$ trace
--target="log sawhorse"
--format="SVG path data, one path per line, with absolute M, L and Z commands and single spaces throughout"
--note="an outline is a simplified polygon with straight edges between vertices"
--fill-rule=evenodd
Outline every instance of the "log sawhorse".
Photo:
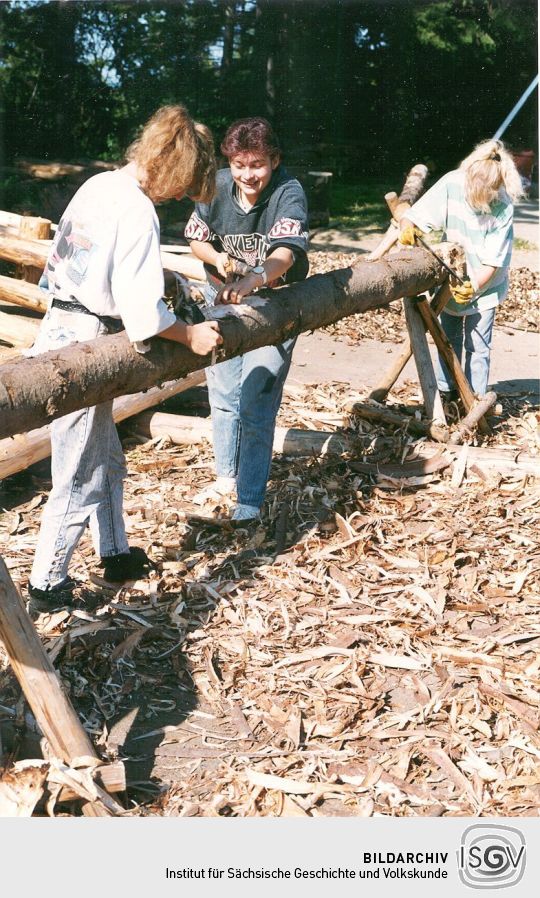
M 435 425 L 439 440 L 458 442 L 476 426 L 482 434 L 492 433 L 484 415 L 493 405 L 498 397 L 493 391 L 478 399 L 473 392 L 465 376 L 461 364 L 440 324 L 438 318 L 451 296 L 449 283 L 447 279 L 438 290 L 430 303 L 425 295 L 403 299 L 408 335 L 408 339 L 401 354 L 370 394 L 368 398 L 382 403 L 410 358 L 414 357 L 424 401 L 426 416 Z M 466 413 L 457 429 L 450 435 L 428 347 L 426 331 L 430 333 L 436 347 L 452 376 Z M 424 166 L 414 166 L 399 197 L 394 193 L 385 194 L 385 199 L 395 221 L 399 222 L 411 206 L 411 192 L 407 186 L 414 172 L 423 185 L 427 171 Z M 379 261 L 397 241 L 400 232 L 392 222 L 377 248 L 369 256 L 369 261 Z

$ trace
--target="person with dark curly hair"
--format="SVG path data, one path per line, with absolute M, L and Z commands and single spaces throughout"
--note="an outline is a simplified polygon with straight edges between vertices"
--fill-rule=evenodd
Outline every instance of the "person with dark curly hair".
M 209 304 L 239 303 L 265 286 L 276 286 L 305 279 L 308 272 L 308 234 L 307 201 L 299 181 L 288 173 L 282 164 L 278 140 L 270 124 L 263 118 L 240 119 L 230 126 L 220 147 L 230 166 L 218 172 L 216 195 L 210 203 L 198 203 L 187 225 L 185 233 L 194 255 L 203 261 L 207 277 L 206 300 Z M 206 371 L 212 416 L 213 440 L 217 480 L 194 498 L 200 504 L 236 493 L 236 502 L 231 518 L 238 522 L 258 519 L 265 495 L 271 461 L 275 422 L 296 339 L 274 346 L 267 346 L 213 366 Z

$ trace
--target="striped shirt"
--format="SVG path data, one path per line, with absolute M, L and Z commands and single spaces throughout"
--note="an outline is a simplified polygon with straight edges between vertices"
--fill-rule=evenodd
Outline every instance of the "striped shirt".
M 443 239 L 461 245 L 465 252 L 468 276 L 475 285 L 482 265 L 491 266 L 497 269 L 488 283 L 475 294 L 471 302 L 465 306 L 457 304 L 451 299 L 445 309 L 449 314 L 468 315 L 494 308 L 506 297 L 508 290 L 508 271 L 511 258 L 513 238 L 513 206 L 505 190 L 501 188 L 498 200 L 493 203 L 489 213 L 476 212 L 465 200 L 465 175 L 463 171 L 455 170 L 446 174 L 421 197 L 405 215 L 422 231 L 443 230 Z

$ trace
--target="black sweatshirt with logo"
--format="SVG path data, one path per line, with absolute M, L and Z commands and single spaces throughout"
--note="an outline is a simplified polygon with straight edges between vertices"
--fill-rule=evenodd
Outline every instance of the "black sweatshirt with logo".
M 305 279 L 309 266 L 307 254 L 309 236 L 308 227 L 307 201 L 303 189 L 298 180 L 291 176 L 280 164 L 273 173 L 270 182 L 251 209 L 245 212 L 238 200 L 235 185 L 229 168 L 220 170 L 217 175 L 216 193 L 213 200 L 208 204 L 197 203 L 185 229 L 185 236 L 190 241 L 210 242 L 217 252 L 225 252 L 251 267 L 261 264 L 278 246 L 285 246 L 292 250 L 295 261 L 284 277 L 284 283 L 290 283 Z M 209 282 L 219 287 L 223 281 L 216 268 L 205 263 L 205 269 Z

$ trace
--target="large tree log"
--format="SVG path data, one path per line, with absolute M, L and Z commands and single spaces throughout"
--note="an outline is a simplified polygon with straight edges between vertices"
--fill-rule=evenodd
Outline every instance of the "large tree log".
M 48 425 L 43 427 L 0 440 L 0 480 L 20 471 L 48 457 L 51 452 L 50 427 Z M 177 394 L 205 382 L 205 375 L 203 371 L 196 371 L 179 381 L 174 381 L 138 394 L 117 398 L 113 405 L 113 420 L 118 423 L 168 399 Z
M 275 433 L 273 448 L 275 453 L 293 456 L 324 456 L 353 450 L 357 441 L 354 436 L 339 431 L 331 432 L 278 427 Z M 145 412 L 132 422 L 137 428 L 150 437 L 169 437 L 174 444 L 189 445 L 211 440 L 211 420 L 207 419 L 156 412 Z M 469 447 L 468 464 L 478 464 L 491 473 L 519 475 L 531 475 L 540 479 L 540 459 L 497 447 L 484 449 Z M 415 457 L 420 468 L 412 469 L 413 461 L 409 460 L 404 463 L 366 463 L 362 466 L 366 473 L 388 472 L 390 468 L 394 469 L 395 476 L 413 476 L 435 470 L 429 463 L 441 457 L 441 444 L 437 442 L 415 447 Z M 442 429 L 431 426 L 387 409 L 372 408 L 372 416 L 368 407 L 357 404 L 352 409 L 375 424 L 401 427 L 405 425 L 413 432 L 431 436 L 435 430 L 439 439 L 444 436 Z M 454 445 L 445 444 L 443 456 L 456 460 L 459 456 L 459 448 Z M 360 465 L 353 461 L 354 470 L 360 470 Z M 461 437 L 459 427 L 453 432 Z
M 209 359 L 194 355 L 186 347 L 157 338 L 151 341 L 151 350 L 145 354 L 138 354 L 122 333 L 74 345 L 33 358 L 8 363 L 0 368 L 0 438 L 27 431 L 77 409 L 142 390 L 161 382 L 181 377 L 208 364 Z M 316 329 L 352 314 L 381 307 L 400 297 L 416 295 L 440 283 L 444 275 L 437 261 L 427 254 L 412 250 L 385 261 L 336 270 L 256 297 L 250 307 L 224 307 L 225 316 L 220 323 L 224 344 L 218 355 L 218 361 L 233 357 L 262 346 L 280 343 L 298 333 Z
M 21 348 L 30 347 L 34 343 L 39 327 L 40 323 L 39 319 L 33 319 L 17 314 L 8 314 L 0 309 L 0 340 L 15 347 Z

